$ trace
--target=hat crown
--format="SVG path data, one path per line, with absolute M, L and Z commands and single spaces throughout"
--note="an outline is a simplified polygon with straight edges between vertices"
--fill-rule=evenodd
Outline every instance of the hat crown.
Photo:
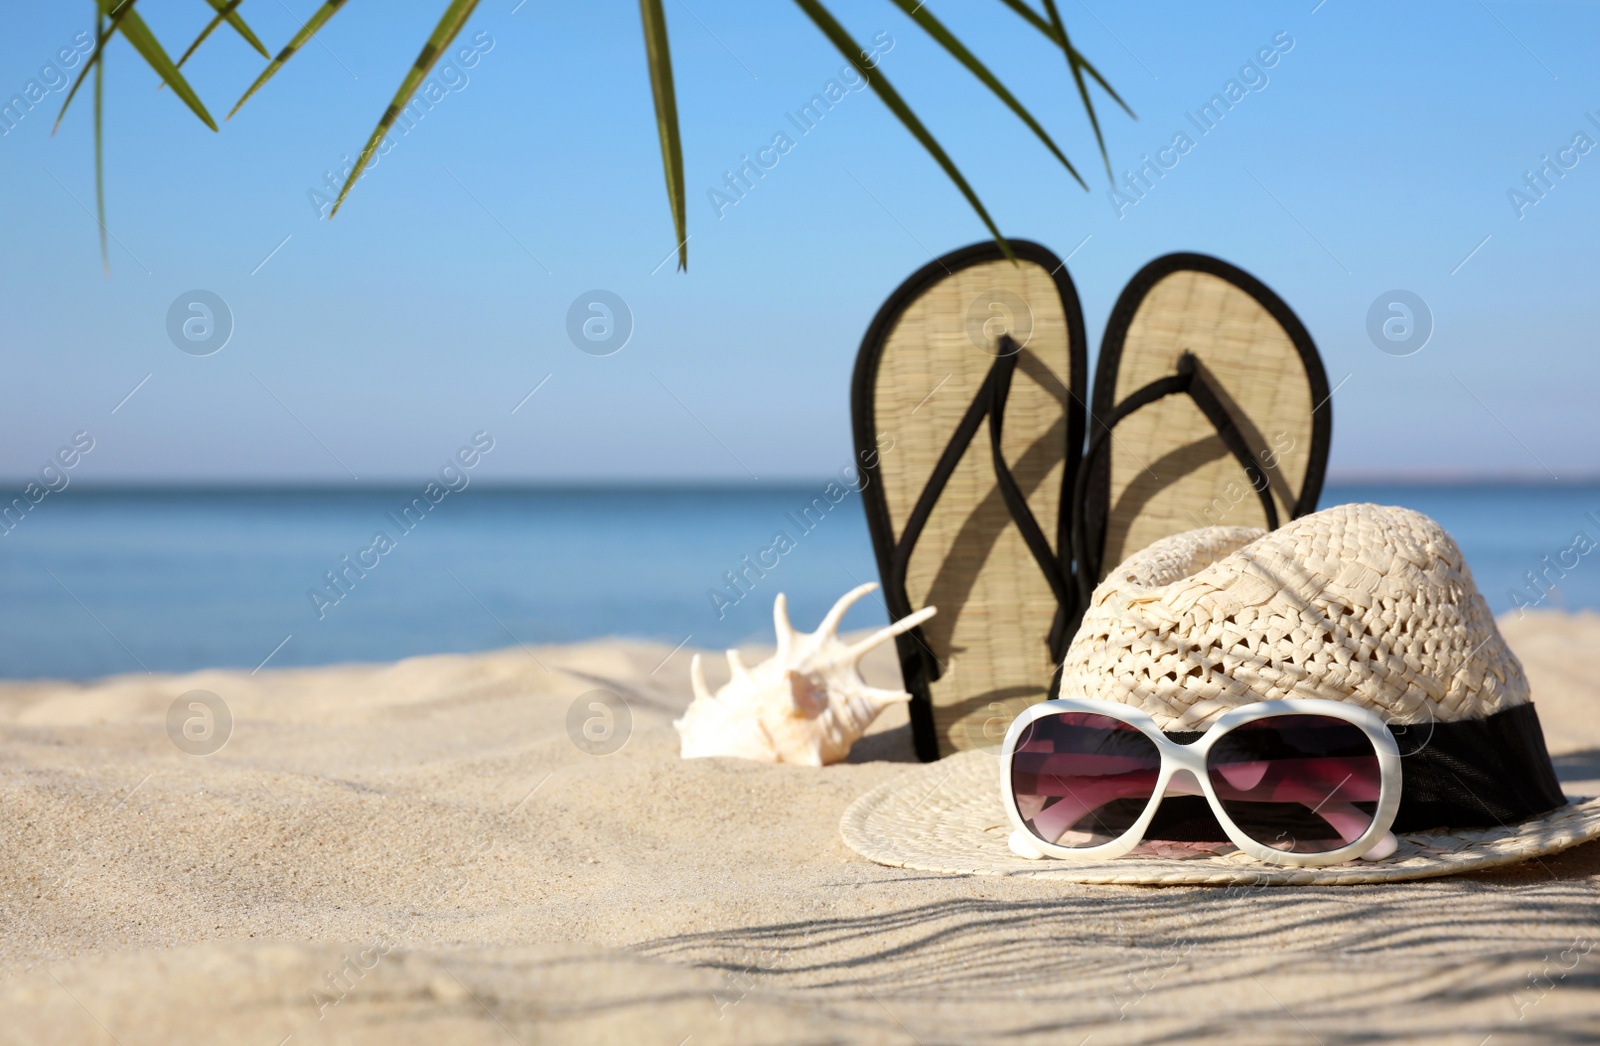
M 1122 702 L 1143 709 L 1166 731 L 1201 730 L 1234 706 L 1291 697 L 1314 697 L 1360 704 L 1394 725 L 1484 717 L 1530 700 L 1523 668 L 1503 641 L 1454 541 L 1435 521 L 1411 509 L 1350 503 L 1305 516 L 1270 532 L 1241 527 L 1211 527 L 1166 537 L 1132 556 L 1101 582 L 1064 661 L 1061 694 Z

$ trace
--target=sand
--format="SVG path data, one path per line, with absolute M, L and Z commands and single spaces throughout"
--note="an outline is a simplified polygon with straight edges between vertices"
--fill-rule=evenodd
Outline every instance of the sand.
M 911 756 L 904 710 L 891 710 L 844 764 L 819 770 L 718 760 L 679 761 L 671 721 L 688 703 L 688 649 L 613 641 L 307 670 L 124 676 L 86 684 L 0 684 L 0 1041 L 86 1043 L 594 1042 L 684 1044 L 739 1042 L 1344 1042 L 1395 1039 L 1457 1043 L 1575 1041 L 1600 1035 L 1600 843 L 1500 871 L 1400 885 L 1240 890 L 1083 886 L 1034 879 L 942 876 L 873 866 L 841 844 L 837 818 L 852 798 L 904 771 Z M 1501 624 L 1528 669 L 1551 749 L 1569 790 L 1600 789 L 1599 615 L 1538 613 Z M 211 756 L 185 754 L 167 735 L 168 706 L 194 688 L 219 694 L 235 719 L 227 745 Z M 568 709 L 596 689 L 622 696 L 633 720 L 625 744 L 611 755 L 585 752 L 568 732 Z M 883 649 L 869 659 L 868 678 L 883 686 L 895 675 Z

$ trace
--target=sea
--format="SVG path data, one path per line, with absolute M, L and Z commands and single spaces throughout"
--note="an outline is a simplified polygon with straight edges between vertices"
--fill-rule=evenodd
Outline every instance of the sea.
M 355 490 L 275 487 L 66 489 L 50 494 L 0 535 L 0 677 L 86 679 L 131 672 L 179 672 L 211 667 L 270 669 L 622 637 L 707 649 L 770 641 L 772 599 L 786 592 L 794 624 L 809 630 L 843 592 L 878 576 L 858 492 L 819 482 L 757 487 L 466 487 L 418 510 L 421 485 Z M 1499 614 L 1535 607 L 1575 610 L 1600 605 L 1600 484 L 1345 484 L 1328 485 L 1322 506 L 1360 500 L 1411 507 L 1434 517 L 1456 538 L 1490 606 Z M 845 620 L 845 628 L 872 628 L 888 619 L 875 595 L 860 602 Z

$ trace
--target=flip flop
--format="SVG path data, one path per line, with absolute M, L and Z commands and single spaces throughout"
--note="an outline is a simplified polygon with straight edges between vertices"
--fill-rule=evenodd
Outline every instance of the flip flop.
M 1081 610 L 1094 586 L 1128 556 L 1171 534 L 1207 526 L 1228 525 L 1270 529 L 1314 510 L 1324 481 L 1331 431 L 1328 378 L 1308 331 L 1284 302 L 1257 279 L 1224 261 L 1198 254 L 1182 253 L 1156 258 L 1128 283 L 1110 316 L 1097 367 L 1088 449 L 1075 488 L 1074 554 Z
M 859 351 L 852 387 L 852 414 L 864 504 L 890 616 L 895 621 L 929 605 L 939 608 L 936 618 L 897 638 L 917 755 L 928 761 L 961 749 L 998 744 L 1014 715 L 1044 697 L 1079 616 L 1072 573 L 1069 496 L 1076 478 L 1086 427 L 1086 348 L 1079 299 L 1062 262 L 1038 244 L 1013 240 L 1014 262 L 991 242 L 956 250 L 920 269 L 891 295 L 872 322 Z

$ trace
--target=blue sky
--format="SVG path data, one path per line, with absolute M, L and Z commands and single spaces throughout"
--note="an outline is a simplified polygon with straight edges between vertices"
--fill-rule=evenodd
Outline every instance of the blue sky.
M 334 221 L 319 220 L 308 192 L 361 146 L 443 4 L 351 4 L 217 135 L 204 128 L 119 39 L 107 49 L 106 169 L 112 276 L 102 276 L 92 215 L 91 109 L 85 93 L 52 139 L 56 92 L 0 139 L 0 323 L 0 477 L 26 477 L 82 430 L 96 442 L 76 468 L 86 480 L 384 481 L 429 476 L 477 430 L 495 434 L 492 481 L 615 479 L 767 481 L 831 474 L 849 460 L 848 381 L 859 338 L 884 295 L 930 257 L 986 236 L 960 195 L 870 92 L 852 93 L 722 216 L 707 195 L 844 64 L 793 5 L 668 0 L 689 195 L 690 271 L 660 264 L 675 244 L 664 192 L 636 4 L 485 0 L 462 37 L 491 41 L 462 81 L 362 180 Z M 1098 97 L 1112 164 L 1120 175 L 1186 131 L 1197 143 L 1138 203 L 1118 211 L 1063 61 L 998 2 L 932 2 L 1041 119 L 1091 183 L 1084 193 L 1005 109 L 887 2 L 838 3 L 834 10 L 860 40 L 882 40 L 881 67 L 942 140 L 1007 234 L 1039 240 L 1065 256 L 1084 300 L 1092 353 L 1121 284 L 1150 258 L 1178 249 L 1217 254 L 1259 275 L 1306 320 L 1337 386 L 1332 466 L 1337 473 L 1592 475 L 1599 427 L 1593 242 L 1600 227 L 1600 154 L 1569 150 L 1580 131 L 1600 142 L 1600 72 L 1591 59 L 1600 10 L 1578 3 L 1300 1 L 1294 4 L 1062 3 L 1076 40 L 1139 114 L 1135 122 Z M 10 14 L 0 45 L 0 101 L 17 93 L 90 22 L 90 3 L 35 4 Z M 189 64 L 197 91 L 220 120 L 265 62 L 223 30 Z M 169 306 L 195 288 L 219 295 L 235 318 L 228 345 L 203 358 L 178 351 L 166 330 Z M 629 342 L 608 357 L 579 352 L 566 332 L 570 304 L 593 288 L 619 295 L 634 316 Z M 1434 317 L 1430 341 L 1411 356 L 1381 352 L 1366 331 L 1369 306 L 1396 288 L 1420 296 Z M 1220 125 L 1201 136 L 1187 118 L 1281 33 L 1294 43 Z M 309 0 L 249 0 L 240 9 L 274 51 L 316 6 Z M 139 9 L 175 51 L 207 20 L 205 3 L 143 0 Z M 1563 148 L 1577 161 L 1521 216 L 1507 193 Z

